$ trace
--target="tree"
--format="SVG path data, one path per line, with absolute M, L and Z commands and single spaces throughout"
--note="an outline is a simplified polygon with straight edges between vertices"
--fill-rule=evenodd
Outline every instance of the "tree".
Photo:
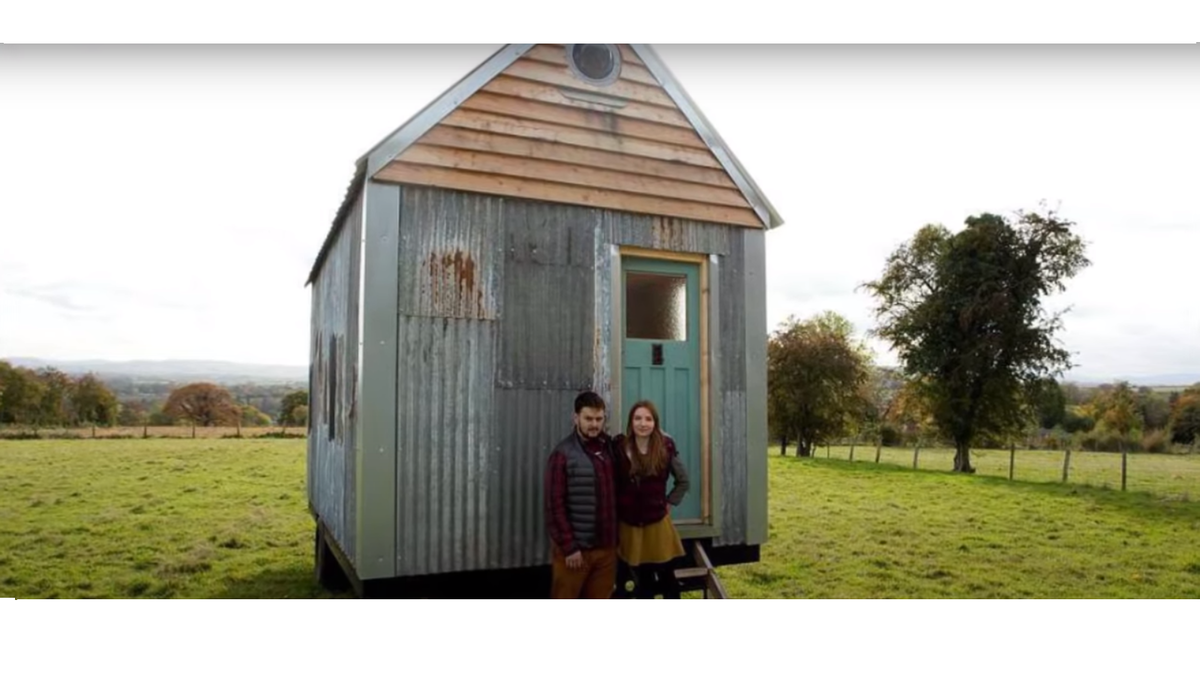
M 293 409 L 292 414 L 292 420 L 297 426 L 308 427 L 309 407 L 306 405 L 300 405 Z
M 78 421 L 85 424 L 108 426 L 116 423 L 119 409 L 119 404 L 117 398 L 105 384 L 96 377 L 90 373 L 81 377 L 76 381 L 71 394 L 72 405 Z
M 898 395 L 904 383 L 891 368 L 872 368 L 867 390 L 867 406 L 862 425 L 876 441 L 878 449 L 887 443 L 885 437 L 892 410 L 898 399 Z
M 38 411 L 39 424 L 43 426 L 64 426 L 73 422 L 71 406 L 74 384 L 69 376 L 59 370 L 47 367 L 37 371 L 37 377 L 44 387 Z
M 145 403 L 133 401 L 135 402 L 121 403 L 118 415 L 118 424 L 125 427 L 142 426 L 148 424 L 150 415 L 147 407 Z
M 879 324 L 873 333 L 893 344 L 906 375 L 918 382 L 936 425 L 955 445 L 954 471 L 972 473 L 969 451 L 977 433 L 1001 435 L 1023 428 L 1029 394 L 1040 380 L 1071 368 L 1069 353 L 1053 342 L 1063 313 L 1048 315 L 1042 304 L 1043 296 L 1065 289 L 1065 281 L 1091 263 L 1084 257 L 1085 243 L 1070 230 L 1074 224 L 1050 212 L 1046 214 L 1018 212 L 1015 225 L 1002 216 L 986 213 L 966 219 L 966 229 L 954 234 L 941 225 L 927 225 L 890 255 L 880 278 L 863 285 L 877 300 L 875 311 Z
M 284 396 L 281 403 L 280 420 L 282 426 L 307 426 L 307 408 L 309 401 L 309 392 L 305 389 L 291 392 Z M 298 418 L 297 411 L 300 407 L 305 407 L 305 413 L 303 421 Z
M 1141 429 L 1143 421 L 1137 398 L 1129 383 L 1122 381 L 1111 388 L 1107 388 L 1099 394 L 1093 404 L 1099 422 L 1105 429 L 1115 432 L 1124 438 L 1136 429 Z
M 1063 423 L 1063 429 L 1068 433 L 1073 434 L 1079 432 L 1084 433 L 1092 431 L 1095 425 L 1095 419 L 1082 412 L 1080 407 L 1075 406 L 1066 411 Z
M 179 422 L 176 418 L 164 410 L 162 406 L 155 404 L 150 410 L 147 422 L 152 426 L 174 426 Z
M 39 380 L 34 372 L 26 368 L 13 366 L 0 360 L 0 423 L 37 425 L 40 415 L 46 386 Z
M 256 427 L 267 426 L 271 423 L 270 417 L 254 406 L 246 404 L 241 406 L 241 424 L 244 426 Z
M 1143 421 L 1143 428 L 1150 430 L 1160 430 L 1166 428 L 1169 422 L 1171 413 L 1171 404 L 1169 398 L 1148 387 L 1141 387 L 1138 391 L 1138 408 Z
M 890 407 L 888 421 L 899 430 L 902 442 L 917 442 L 929 436 L 934 425 L 928 402 L 924 397 L 924 390 L 920 383 L 913 380 L 906 380 L 896 393 L 895 398 Z
M 172 391 L 164 407 L 164 413 L 172 417 L 189 421 L 193 428 L 193 436 L 195 426 L 215 426 L 235 424 L 239 420 L 240 409 L 227 389 L 211 383 L 192 383 Z
M 1170 421 L 1173 442 L 1188 445 L 1195 443 L 1200 437 L 1200 382 L 1181 393 L 1176 399 L 1172 409 Z
M 1031 403 L 1036 410 L 1039 425 L 1041 429 L 1053 429 L 1063 424 L 1066 418 L 1066 406 L 1067 398 L 1060 384 L 1054 378 L 1042 378 L 1033 387 Z
M 844 433 L 851 419 L 861 418 L 867 404 L 864 394 L 869 375 L 869 355 L 864 346 L 853 341 L 851 323 L 835 313 L 827 312 L 802 322 L 790 316 L 773 335 L 768 344 L 768 412 L 775 433 L 780 435 L 783 455 L 789 438 L 797 441 L 799 456 L 809 456 L 817 443 L 824 442 Z

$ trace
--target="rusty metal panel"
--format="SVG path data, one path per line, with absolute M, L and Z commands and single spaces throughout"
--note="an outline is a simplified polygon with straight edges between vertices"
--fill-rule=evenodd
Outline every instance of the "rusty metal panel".
M 549 540 L 544 515 L 544 478 L 547 459 L 556 444 L 571 433 L 574 400 L 578 392 L 573 390 L 496 389 L 498 441 L 494 449 L 489 480 L 488 567 L 507 568 L 549 563 Z
M 405 186 L 401 209 L 398 310 L 400 315 L 493 320 L 498 317 L 500 254 L 500 230 L 504 201 L 499 198 L 432 188 Z
M 313 284 L 313 305 L 311 323 L 311 352 L 310 417 L 308 448 L 309 498 L 316 512 L 327 525 L 340 548 L 353 558 L 356 545 L 352 515 L 355 503 L 354 412 L 356 392 L 358 331 L 357 316 L 359 263 L 357 245 L 361 236 L 362 203 L 360 197 L 346 216 L 346 222 L 331 245 Z
M 726 255 L 729 250 L 731 226 L 681 219 L 607 211 L 603 213 L 605 224 L 610 230 L 610 236 L 614 244 L 676 252 Z
M 505 204 L 503 225 L 504 241 L 502 308 L 500 331 L 500 356 L 496 385 L 502 388 L 544 389 L 583 389 L 593 385 L 595 332 L 593 278 L 594 233 L 597 219 L 594 211 L 576 207 L 547 205 L 530 202 L 514 202 Z
M 489 494 L 492 450 L 496 445 L 494 390 L 496 322 L 480 320 L 399 316 L 397 350 L 398 385 L 397 396 L 396 571 L 400 576 L 484 568 L 489 534 Z

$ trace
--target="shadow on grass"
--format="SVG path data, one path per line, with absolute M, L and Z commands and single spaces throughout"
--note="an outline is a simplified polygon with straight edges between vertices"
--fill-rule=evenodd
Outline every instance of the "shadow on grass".
M 298 564 L 290 567 L 266 569 L 248 578 L 230 579 L 226 580 L 225 586 L 212 597 L 220 599 L 309 599 L 352 598 L 353 594 L 349 591 L 344 593 L 332 593 L 315 582 L 311 566 Z
M 901 474 L 920 480 L 941 482 L 950 481 L 972 481 L 983 487 L 1027 493 L 1089 502 L 1097 508 L 1127 513 L 1142 519 L 1170 522 L 1185 521 L 1193 525 L 1200 522 L 1200 503 L 1143 491 L 1122 491 L 1099 486 L 1016 480 L 1011 481 L 1004 477 L 961 474 L 943 470 L 913 469 L 895 465 L 822 458 L 786 458 L 772 457 L 774 462 L 803 462 L 810 468 L 847 474 Z
M 549 566 L 542 567 L 463 573 L 455 573 L 407 579 L 388 579 L 365 582 L 363 589 L 368 599 L 535 599 L 548 597 L 549 588 Z M 225 599 L 356 599 L 353 590 L 330 592 L 315 581 L 311 566 L 298 564 L 290 567 L 266 569 L 248 578 L 226 580 L 225 586 L 211 597 Z

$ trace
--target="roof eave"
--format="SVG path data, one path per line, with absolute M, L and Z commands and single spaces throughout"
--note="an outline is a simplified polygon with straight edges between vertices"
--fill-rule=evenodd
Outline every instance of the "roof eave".
M 314 282 L 322 264 L 338 233 L 346 215 L 366 180 L 372 177 L 426 133 L 467 99 L 535 45 L 529 44 L 504 46 L 483 63 L 461 79 L 360 157 L 356 163 L 356 172 L 323 245 L 311 270 L 306 286 Z
M 453 86 L 398 128 L 363 156 L 367 161 L 367 175 L 372 177 L 490 81 L 511 65 L 535 45 L 531 44 L 507 45 L 493 54 L 489 59 L 461 79 Z
M 631 48 L 652 72 L 737 185 L 767 229 L 773 229 L 783 224 L 783 219 L 713 126 L 708 120 L 651 46 L 644 44 L 632 44 Z

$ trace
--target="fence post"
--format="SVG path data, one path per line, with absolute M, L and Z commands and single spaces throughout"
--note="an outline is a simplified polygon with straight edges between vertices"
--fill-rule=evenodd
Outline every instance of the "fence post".
M 854 461 L 854 456 L 855 446 L 857 439 L 851 439 L 851 445 L 849 455 L 849 461 L 852 462 Z
M 1015 458 L 1015 441 L 1010 441 L 1010 455 L 1009 476 L 1009 480 L 1012 481 L 1014 476 Z
M 880 438 L 876 448 L 875 458 L 875 462 L 877 465 L 880 461 L 881 455 L 882 439 Z
M 1120 445 L 1122 454 L 1121 477 L 1121 490 L 1126 491 L 1127 467 L 1127 450 L 1124 441 L 1122 440 Z
M 1068 480 L 1069 470 L 1071 454 L 1071 448 L 1067 447 L 1064 458 L 1064 462 L 1062 472 L 1062 482 L 1067 484 Z
M 919 441 L 914 444 L 914 449 L 913 468 L 914 470 L 918 469 L 919 447 L 920 449 Z

